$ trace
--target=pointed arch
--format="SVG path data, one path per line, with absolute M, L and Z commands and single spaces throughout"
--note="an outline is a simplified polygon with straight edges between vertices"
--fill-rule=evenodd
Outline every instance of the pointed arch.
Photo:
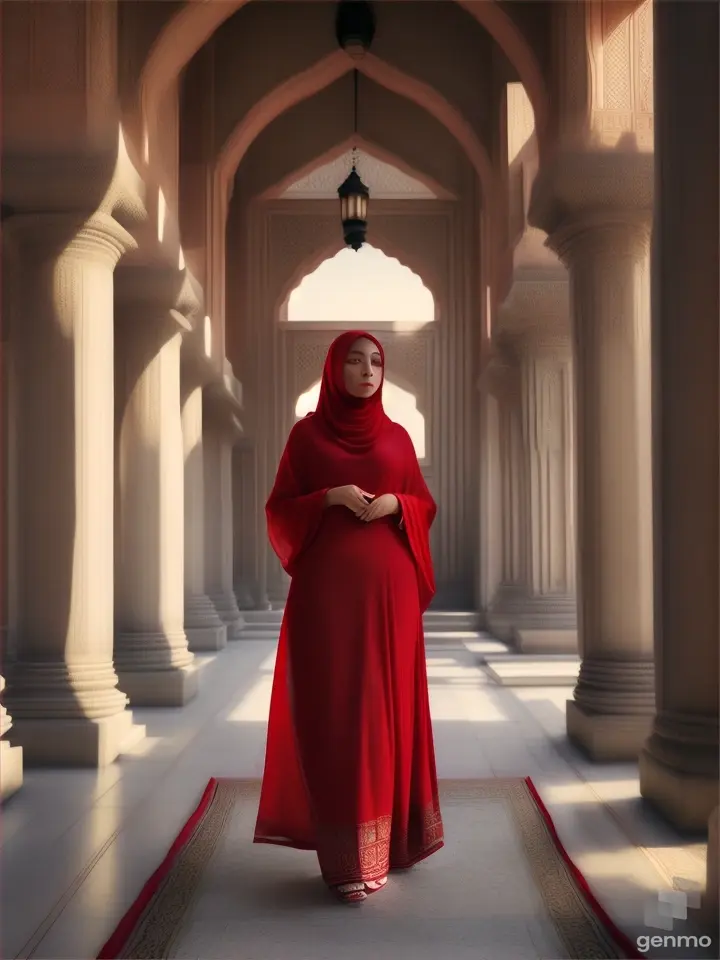
M 451 133 L 465 152 L 481 183 L 484 202 L 492 223 L 499 223 L 498 199 L 501 194 L 501 184 L 484 146 L 470 124 L 448 100 L 432 87 L 394 67 L 372 54 L 367 54 L 359 61 L 352 60 L 343 50 L 338 50 L 280 84 L 258 101 L 239 122 L 223 146 L 216 160 L 213 178 L 218 196 L 229 198 L 234 175 L 244 155 L 258 135 L 279 116 L 297 104 L 313 96 L 355 68 L 381 86 L 421 107 L 429 113 Z
M 453 200 L 457 199 L 451 191 L 429 175 L 413 167 L 398 155 L 373 141 L 360 136 L 350 136 L 311 160 L 288 173 L 278 182 L 261 193 L 257 199 L 264 200 L 277 199 L 295 182 L 311 174 L 319 168 L 332 162 L 354 147 L 399 170 L 406 175 L 420 182 L 430 190 L 438 200 Z
M 482 214 L 487 242 L 486 252 L 489 276 L 494 277 L 501 262 L 500 240 L 503 236 L 502 222 L 504 197 L 504 186 L 497 171 L 493 169 L 488 153 L 473 128 L 460 112 L 434 88 L 388 64 L 376 56 L 368 53 L 359 61 L 353 60 L 344 50 L 337 50 L 278 86 L 259 101 L 238 123 L 217 158 L 212 175 L 213 210 L 217 212 L 212 221 L 212 231 L 219 250 L 224 246 L 225 226 L 235 172 L 245 153 L 258 134 L 276 118 L 296 104 L 312 96 L 356 68 L 370 79 L 394 93 L 413 102 L 436 118 L 455 138 L 464 150 L 480 181 L 483 200 Z M 225 284 L 221 275 L 218 279 L 220 288 Z
M 140 99 L 144 127 L 149 130 L 155 129 L 162 100 L 169 87 L 177 80 L 191 59 L 207 42 L 221 25 L 250 0 L 188 0 L 166 25 L 153 45 L 142 69 L 140 80 Z M 455 0 L 488 32 L 503 51 L 527 89 L 533 107 L 540 151 L 544 152 L 549 113 L 549 92 L 536 56 L 520 28 L 495 0 Z

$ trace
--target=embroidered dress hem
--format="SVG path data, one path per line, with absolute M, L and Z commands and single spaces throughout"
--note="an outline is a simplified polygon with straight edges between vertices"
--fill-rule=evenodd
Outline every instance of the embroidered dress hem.
M 292 839 L 288 837 L 255 835 L 254 842 L 319 853 L 322 865 L 322 876 L 328 885 L 334 886 L 357 882 L 371 882 L 381 879 L 394 870 L 406 870 L 432 855 L 444 846 L 444 839 L 441 814 L 438 807 L 432 806 L 423 817 L 423 838 L 412 854 L 407 851 L 407 837 L 392 839 L 392 817 L 388 816 L 351 827 L 332 831 L 319 843 Z

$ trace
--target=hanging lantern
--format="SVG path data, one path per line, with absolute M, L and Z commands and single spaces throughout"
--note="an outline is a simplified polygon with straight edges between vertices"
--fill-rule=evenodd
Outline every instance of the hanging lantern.
M 337 7 L 336 24 L 336 35 L 338 43 L 353 59 L 360 60 L 371 46 L 375 33 L 375 17 L 371 3 L 366 0 L 339 0 Z M 357 252 L 366 240 L 368 208 L 370 193 L 357 172 L 357 149 L 353 149 L 352 170 L 338 190 L 341 209 L 341 218 L 345 243 Z M 353 131 L 357 138 L 358 132 L 359 72 L 356 68 L 353 72 L 354 90 L 354 120 Z
M 371 4 L 366 0 L 339 0 L 336 15 L 336 37 L 339 45 L 353 59 L 361 59 L 370 48 L 375 34 L 375 15 Z
M 367 229 L 367 216 L 370 193 L 368 188 L 361 179 L 357 171 L 357 148 L 353 148 L 353 158 L 351 171 L 345 181 L 338 189 L 341 207 L 341 217 L 345 243 L 357 252 L 362 246 L 365 241 Z M 355 69 L 354 74 L 354 132 L 357 137 L 358 131 L 358 105 L 359 93 L 358 89 L 359 73 Z
M 345 181 L 338 189 L 338 195 L 340 199 L 341 215 L 344 239 L 346 244 L 357 252 L 365 242 L 367 229 L 367 216 L 369 200 L 369 190 L 358 175 L 354 162 L 351 171 Z

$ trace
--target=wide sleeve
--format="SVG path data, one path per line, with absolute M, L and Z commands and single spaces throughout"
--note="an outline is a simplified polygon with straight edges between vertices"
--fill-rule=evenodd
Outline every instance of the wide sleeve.
M 292 576 L 297 561 L 305 549 L 310 545 L 320 526 L 325 506 L 325 497 L 328 487 L 304 494 L 299 487 L 293 462 L 296 445 L 292 433 L 281 458 L 273 488 L 266 504 L 268 538 L 285 571 Z
M 409 545 L 417 568 L 421 610 L 425 612 L 436 592 L 434 572 L 429 539 L 430 529 L 435 518 L 437 510 L 435 502 L 428 489 L 420 468 L 414 448 L 407 432 L 403 430 L 401 442 L 406 463 L 403 490 L 396 495 L 400 504 L 401 524 L 407 536 Z

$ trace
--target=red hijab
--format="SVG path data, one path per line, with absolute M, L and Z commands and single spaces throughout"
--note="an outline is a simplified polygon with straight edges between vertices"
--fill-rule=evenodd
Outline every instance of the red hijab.
M 371 448 L 390 421 L 385 413 L 382 402 L 385 358 L 382 346 L 376 338 L 366 332 L 354 330 L 343 333 L 334 340 L 329 349 L 325 361 L 318 404 L 314 416 L 327 434 L 344 449 L 351 452 L 363 452 Z M 366 338 L 374 344 L 380 354 L 383 367 L 381 384 L 371 397 L 355 397 L 348 393 L 344 383 L 344 365 L 353 342 L 361 338 Z

